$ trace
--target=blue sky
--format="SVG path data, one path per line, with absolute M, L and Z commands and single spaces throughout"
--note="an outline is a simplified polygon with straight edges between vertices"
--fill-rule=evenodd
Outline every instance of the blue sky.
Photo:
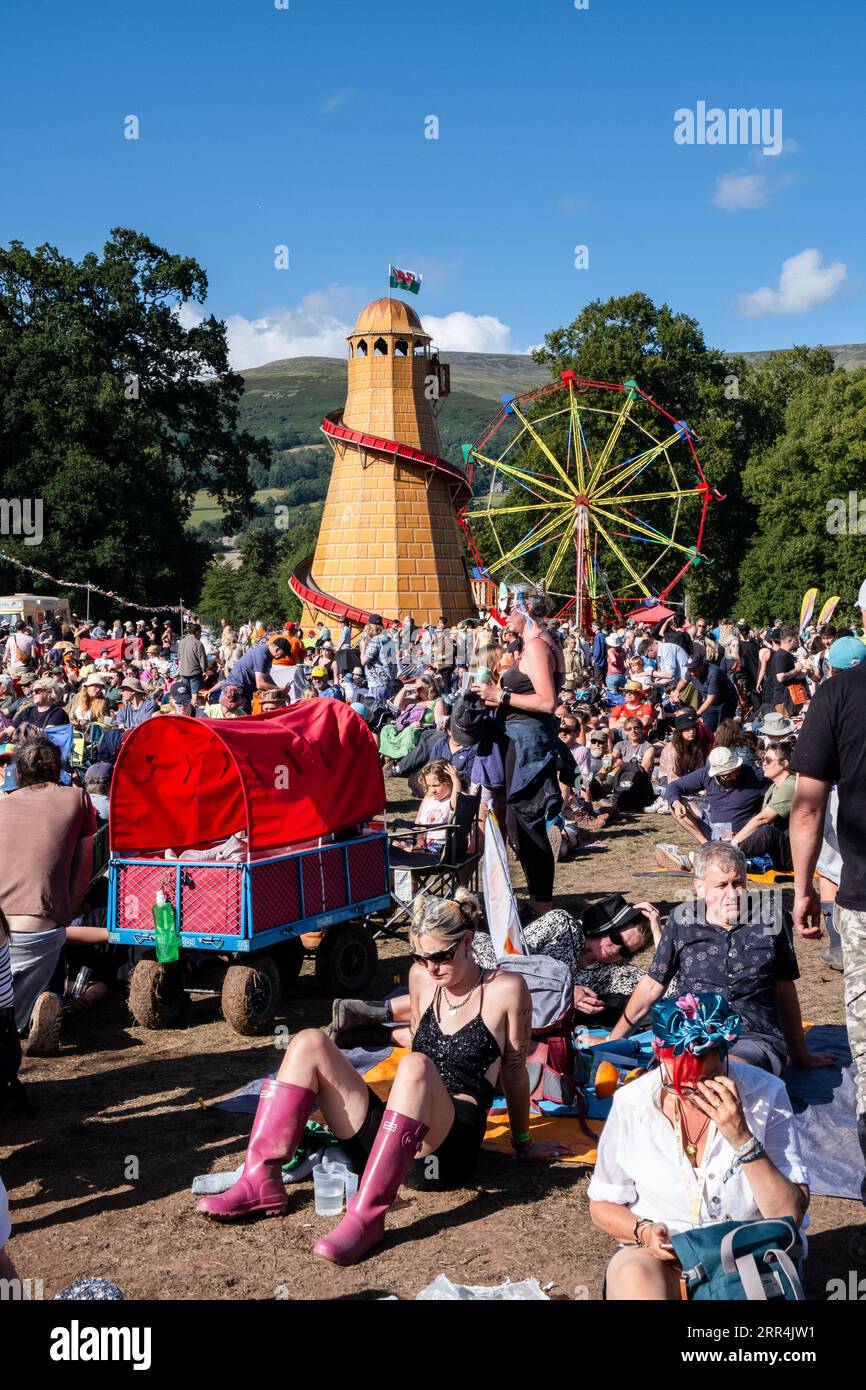
M 210 277 L 209 310 L 229 320 L 234 364 L 240 368 L 288 355 L 343 352 L 343 335 L 364 302 L 387 290 L 388 261 L 423 273 L 419 307 L 443 350 L 524 351 L 594 298 L 640 290 L 698 318 L 710 343 L 731 350 L 864 341 L 864 259 L 866 215 L 862 67 L 866 41 L 866 7 L 854 0 L 592 0 L 580 11 L 571 0 L 365 0 L 293 0 L 281 11 L 269 0 L 42 0 L 4 13 L 4 79 L 0 93 L 0 242 L 52 243 L 74 257 L 101 245 L 112 225 L 132 225 L 173 250 L 197 257 Z M 706 106 L 781 109 L 784 148 L 774 157 L 753 146 L 676 144 L 674 112 Z M 274 269 L 274 247 L 289 246 L 289 270 Z M 140 118 L 139 140 L 124 139 L 124 117 Z M 589 269 L 573 267 L 577 245 L 588 247 Z M 425 139 L 425 117 L 439 120 L 439 139 Z

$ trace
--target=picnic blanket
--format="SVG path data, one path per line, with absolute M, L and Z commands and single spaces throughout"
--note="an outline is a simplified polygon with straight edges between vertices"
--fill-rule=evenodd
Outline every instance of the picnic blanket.
M 840 1059 L 838 1068 L 807 1069 L 789 1066 L 783 1075 L 793 1107 L 802 1156 L 810 1176 L 812 1194 L 859 1200 L 864 1166 L 856 1131 L 856 1100 L 852 1062 L 845 1027 L 834 1025 L 807 1025 L 810 1050 L 832 1052 Z M 615 1065 L 621 1080 L 650 1064 L 650 1031 L 612 1043 L 602 1040 L 592 1049 L 587 1091 L 587 1116 L 581 1117 L 576 1110 L 547 1101 L 531 1108 L 529 1130 L 532 1142 L 559 1141 L 573 1151 L 560 1161 L 580 1166 L 596 1163 L 598 1140 L 613 1101 L 611 1096 L 596 1096 L 594 1080 L 603 1061 Z M 376 1053 L 357 1048 L 344 1053 L 380 1098 L 386 1101 L 404 1048 L 385 1048 Z M 498 1097 L 488 1115 L 484 1148 L 506 1154 L 512 1153 L 505 1099 Z M 265 1076 L 215 1103 L 217 1107 L 235 1113 L 254 1114 Z M 588 1029 L 589 1033 L 601 1038 L 605 1030 Z

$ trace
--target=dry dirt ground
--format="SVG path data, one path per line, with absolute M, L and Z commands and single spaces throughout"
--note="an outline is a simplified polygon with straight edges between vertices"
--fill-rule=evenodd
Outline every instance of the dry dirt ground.
M 474 1188 L 441 1194 L 405 1189 L 389 1220 L 389 1233 L 381 1250 L 356 1268 L 340 1269 L 310 1256 L 312 1244 L 332 1223 L 314 1216 L 311 1183 L 291 1192 L 287 1216 L 218 1226 L 196 1215 L 189 1187 L 195 1174 L 236 1166 L 243 1154 L 250 1119 L 215 1109 L 213 1101 L 271 1070 L 280 1059 L 272 1038 L 242 1039 L 221 1020 L 216 999 L 194 1000 L 180 1029 L 147 1032 L 134 1024 L 120 995 L 92 1012 L 66 1023 L 59 1057 L 24 1060 L 22 1071 L 35 1110 L 31 1116 L 3 1115 L 0 1136 L 0 1170 L 9 1189 L 14 1230 L 10 1249 L 21 1276 L 43 1280 L 46 1299 L 81 1275 L 102 1275 L 114 1280 L 130 1298 L 240 1299 L 367 1297 L 386 1292 L 410 1299 L 441 1271 L 456 1281 L 483 1284 L 534 1276 L 557 1298 L 598 1298 L 611 1244 L 589 1222 L 586 1192 L 590 1170 L 561 1164 L 522 1163 L 484 1152 Z M 618 890 L 634 901 L 661 891 L 638 873 L 653 866 L 652 847 L 671 823 L 647 816 L 596 837 L 604 845 L 558 868 L 557 903 L 578 908 L 587 898 Z M 827 1279 L 847 1273 L 846 1239 L 863 1218 L 863 1208 L 852 1201 L 813 1199 L 807 1292 L 824 1299 Z M 822 965 L 816 943 L 798 942 L 804 1017 L 823 1022 L 843 1022 L 841 977 Z M 330 1009 L 307 962 L 297 986 L 283 1003 L 283 1020 L 292 1031 L 329 1021 Z M 368 997 L 379 997 L 407 977 L 407 947 L 399 943 L 380 944 L 380 969 Z M 393 809 L 405 812 L 405 783 L 389 783 Z

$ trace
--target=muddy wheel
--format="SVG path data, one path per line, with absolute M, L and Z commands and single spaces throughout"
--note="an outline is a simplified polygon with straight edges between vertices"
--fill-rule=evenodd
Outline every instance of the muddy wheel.
M 301 971 L 305 954 L 303 945 L 299 937 L 294 937 L 271 948 L 269 953 L 276 963 L 279 972 L 282 989 L 286 992 L 297 980 Z
M 230 965 L 226 972 L 221 993 L 222 1012 L 226 1020 L 235 1031 L 244 1036 L 261 1035 L 271 1030 L 281 995 L 280 971 L 269 955 L 256 955 L 255 963 Z
M 315 972 L 318 983 L 329 993 L 336 997 L 354 997 L 363 992 L 374 978 L 378 966 L 377 947 L 371 933 L 366 927 L 355 921 L 334 926 L 327 931 L 316 952 Z
M 182 967 L 177 963 L 162 964 L 152 959 L 142 959 L 135 966 L 130 981 L 128 1006 L 137 1023 L 149 1029 L 168 1028 L 178 1021 L 186 1009 L 188 998 L 184 990 L 184 976 Z

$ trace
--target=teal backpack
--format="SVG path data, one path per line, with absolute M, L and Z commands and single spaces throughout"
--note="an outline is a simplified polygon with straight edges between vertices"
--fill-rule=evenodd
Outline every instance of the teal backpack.
M 790 1218 L 721 1223 L 695 1228 L 669 1238 L 682 1267 L 688 1300 L 778 1301 L 803 1301 L 805 1297 L 795 1262 L 801 1258 L 803 1247 L 796 1223 Z

